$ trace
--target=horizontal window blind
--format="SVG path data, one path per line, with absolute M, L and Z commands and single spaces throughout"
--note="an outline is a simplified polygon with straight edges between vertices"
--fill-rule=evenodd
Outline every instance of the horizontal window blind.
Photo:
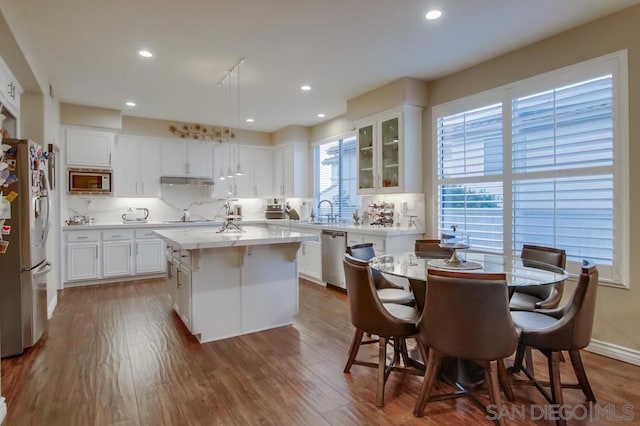
M 575 270 L 583 259 L 593 260 L 599 267 L 601 280 L 623 283 L 627 252 L 623 239 L 628 207 L 625 203 L 626 164 L 616 162 L 625 160 L 627 103 L 620 101 L 626 85 L 626 53 L 615 53 L 602 60 L 594 60 L 551 74 L 517 83 L 433 108 L 436 157 L 437 224 L 440 229 L 454 225 L 468 233 L 472 248 L 480 250 L 519 253 L 524 243 L 566 249 L 569 270 Z M 487 101 L 483 107 L 480 99 L 495 99 L 503 102 Z M 481 106 L 474 109 L 469 108 L 470 103 Z M 560 82 L 554 88 L 552 81 Z
M 502 173 L 502 153 L 503 149 L 502 136 L 502 104 L 496 104 L 481 108 L 439 118 L 437 122 L 439 177 L 443 178 L 496 175 Z
M 314 202 L 316 207 L 321 200 L 329 200 L 333 205 L 333 213 L 344 219 L 350 219 L 356 209 L 361 207 L 361 198 L 357 194 L 356 136 L 342 139 L 314 146 Z M 316 213 L 316 217 L 328 217 L 331 213 L 331 208 L 327 203 L 323 203 Z

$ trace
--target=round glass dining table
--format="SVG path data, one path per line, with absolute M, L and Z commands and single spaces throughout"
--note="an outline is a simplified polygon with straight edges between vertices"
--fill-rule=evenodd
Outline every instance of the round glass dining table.
M 465 262 L 458 266 L 448 266 L 446 260 L 433 254 L 417 252 L 405 252 L 407 253 L 388 254 L 372 258 L 369 262 L 371 268 L 386 274 L 408 279 L 416 301 L 416 308 L 421 311 L 424 307 L 426 294 L 428 269 L 432 268 L 449 270 L 459 272 L 488 273 L 505 273 L 510 297 L 518 286 L 548 285 L 560 282 L 567 279 L 570 275 L 563 269 L 549 264 L 528 260 L 515 256 L 508 256 L 468 252 L 464 253 Z M 463 360 L 451 359 L 444 369 L 444 377 L 449 377 L 449 381 L 454 384 L 474 385 L 482 382 L 484 375 L 483 370 L 478 368 L 471 362 Z M 415 366 L 423 368 L 422 364 L 413 362 Z
M 518 286 L 547 285 L 557 283 L 567 279 L 569 275 L 566 270 L 546 263 L 523 259 L 517 256 L 500 255 L 468 252 L 464 253 L 466 262 L 459 266 L 448 266 L 442 258 L 429 253 L 413 252 L 387 254 L 372 258 L 369 263 L 370 267 L 383 273 L 408 279 L 414 292 L 417 306 L 420 310 L 424 306 L 425 286 L 427 279 L 427 272 L 428 268 L 442 269 L 460 272 L 489 273 L 505 273 L 510 297 Z

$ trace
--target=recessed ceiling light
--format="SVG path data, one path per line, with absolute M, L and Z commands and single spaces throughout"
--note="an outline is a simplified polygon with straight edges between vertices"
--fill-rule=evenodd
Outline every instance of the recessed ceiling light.
M 147 58 L 151 58 L 153 55 L 150 51 L 146 50 L 141 50 L 137 53 L 141 56 Z
M 251 123 L 255 122 L 254 121 L 254 119 L 252 118 L 248 118 L 247 117 L 246 122 Z
M 127 102 L 126 101 L 126 105 L 130 107 L 135 107 L 136 105 L 136 103 L 131 101 Z
M 325 118 L 326 116 L 326 114 L 322 113 L 317 114 L 317 117 L 320 118 Z
M 427 12 L 425 16 L 427 20 L 435 20 L 441 17 L 442 13 L 440 10 L 432 10 L 428 12 Z
M 311 90 L 311 86 L 309 85 L 304 85 L 299 88 L 303 91 L 309 91 Z

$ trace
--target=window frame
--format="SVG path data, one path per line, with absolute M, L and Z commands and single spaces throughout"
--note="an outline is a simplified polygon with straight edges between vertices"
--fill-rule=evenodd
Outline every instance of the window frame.
M 600 272 L 599 284 L 621 288 L 630 289 L 630 238 L 629 233 L 630 217 L 629 170 L 629 112 L 628 53 L 625 49 L 582 62 L 437 105 L 432 107 L 432 161 L 432 184 L 431 188 L 433 196 L 431 228 L 435 231 L 439 223 L 438 198 L 438 185 L 453 182 L 439 179 L 438 170 L 438 118 L 479 108 L 496 103 L 502 103 L 503 131 L 503 173 L 498 176 L 493 175 L 466 177 L 459 179 L 455 183 L 475 183 L 503 181 L 503 253 L 511 253 L 512 240 L 513 198 L 512 190 L 514 182 L 520 174 L 512 172 L 512 100 L 521 97 L 572 84 L 605 74 L 611 74 L 613 81 L 613 197 L 614 201 L 613 220 L 614 224 L 613 237 L 614 257 L 615 261 L 613 265 L 598 265 Z M 553 171 L 545 172 L 536 172 L 536 178 L 560 178 L 574 174 L 570 168 L 564 172 Z M 576 262 L 569 262 L 566 267 L 573 277 L 579 272 L 580 265 Z
M 357 149 L 357 130 L 351 130 L 353 131 L 346 132 L 320 140 L 311 143 L 311 161 L 312 181 L 312 185 L 311 189 L 312 193 L 312 197 L 314 204 L 314 212 L 315 210 L 318 216 L 317 205 L 320 200 L 316 200 L 316 172 L 317 174 L 316 165 L 316 148 L 322 145 L 333 143 L 343 140 L 353 138 L 356 140 L 356 151 Z M 362 195 L 356 191 L 355 196 L 360 198 L 360 204 L 356 209 L 361 209 L 361 203 Z M 342 221 L 350 219 L 341 215 L 338 220 Z M 357 155 L 356 157 L 356 164 L 354 164 L 354 169 L 357 173 Z M 333 212 L 336 213 L 340 212 L 339 208 L 337 212 Z M 357 180 L 357 174 L 355 179 Z

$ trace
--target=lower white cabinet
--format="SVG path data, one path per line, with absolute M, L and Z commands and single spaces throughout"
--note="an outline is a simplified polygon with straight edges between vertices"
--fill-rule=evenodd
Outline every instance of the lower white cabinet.
M 301 275 L 320 281 L 322 278 L 322 269 L 321 246 L 320 242 L 305 241 L 301 245 L 298 260 L 298 271 Z
M 67 281 L 90 280 L 100 278 L 99 260 L 100 254 L 100 243 L 96 242 L 89 242 L 85 243 L 78 243 L 68 244 L 67 249 Z
M 177 283 L 176 296 L 174 299 L 174 307 L 182 320 L 189 330 L 192 330 L 192 299 L 191 295 L 192 289 L 192 274 L 190 269 L 183 264 L 179 264 L 177 272 Z
M 103 242 L 103 277 L 106 278 L 131 275 L 132 273 L 132 265 L 131 258 L 132 242 L 130 241 L 115 241 Z
M 65 282 L 74 283 L 81 282 L 119 279 L 131 279 L 142 275 L 157 274 L 163 273 L 167 267 L 164 254 L 165 246 L 163 241 L 155 236 L 151 229 L 134 229 L 129 227 L 116 229 L 81 231 L 68 230 L 65 232 L 67 245 L 66 249 L 67 263 Z
M 155 237 L 151 229 L 140 229 L 135 231 L 135 268 L 134 273 L 139 274 L 160 273 L 165 271 L 165 245 L 164 241 Z

